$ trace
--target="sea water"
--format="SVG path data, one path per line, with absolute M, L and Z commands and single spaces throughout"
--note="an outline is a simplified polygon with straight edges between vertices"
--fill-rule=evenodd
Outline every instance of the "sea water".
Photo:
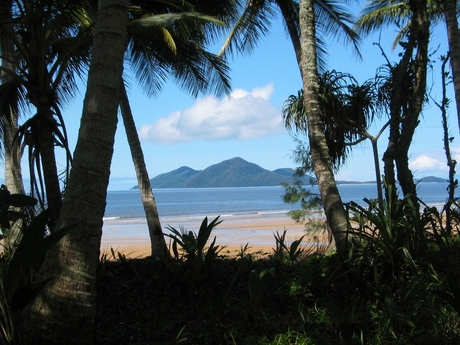
M 161 223 L 164 227 L 171 226 L 177 228 L 182 226 L 198 228 L 204 217 L 212 218 L 219 216 L 224 220 L 239 217 L 248 220 L 261 216 L 268 217 L 278 217 L 285 214 L 290 210 L 300 208 L 298 204 L 288 204 L 283 201 L 284 188 L 277 186 L 264 187 L 207 188 L 154 189 L 154 194 Z M 147 236 L 145 216 L 138 189 L 125 191 L 108 191 L 106 210 L 104 220 L 104 232 L 114 236 Z M 347 184 L 338 186 L 343 203 L 353 201 L 365 206 L 364 198 L 372 199 L 377 197 L 376 184 Z M 441 207 L 447 201 L 447 182 L 445 183 L 418 183 L 418 196 L 422 201 L 431 206 Z M 318 193 L 318 186 L 313 186 L 309 189 L 314 193 Z

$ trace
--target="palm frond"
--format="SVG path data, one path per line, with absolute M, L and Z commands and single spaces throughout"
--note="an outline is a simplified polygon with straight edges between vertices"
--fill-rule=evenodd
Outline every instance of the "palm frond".
M 391 48 L 395 49 L 398 43 L 402 41 L 406 36 L 410 27 L 412 15 L 408 0 L 373 0 L 365 6 L 355 24 L 354 28 L 361 35 L 366 36 L 376 31 L 386 27 L 395 26 L 398 32 Z M 444 20 L 443 7 L 441 2 L 433 0 L 428 0 L 428 14 L 432 23 L 437 24 Z M 460 3 L 457 2 L 457 6 L 460 11 Z
M 210 93 L 216 95 L 229 94 L 231 91 L 231 84 L 229 76 L 229 69 L 228 64 L 224 57 L 219 56 L 209 52 L 202 48 L 198 50 L 201 53 L 197 55 L 196 64 L 196 72 L 203 77 L 205 82 L 202 87 L 198 88 L 191 84 L 185 79 L 181 78 L 180 74 L 175 77 L 180 81 L 184 81 L 180 84 L 186 88 L 193 95 L 198 95 L 198 93 Z
M 297 95 L 290 95 L 283 105 L 282 112 L 285 125 L 286 129 L 290 132 L 294 130 L 302 132 L 307 132 L 307 119 L 305 115 L 304 100 L 303 89 L 299 90 Z
M 92 44 L 92 40 L 90 36 L 85 34 L 75 37 L 71 37 L 60 39 L 54 42 L 53 45 L 55 59 L 53 63 L 49 68 L 49 73 L 54 76 L 51 85 L 51 89 L 56 91 L 57 99 L 57 103 L 70 102 L 77 93 L 77 85 L 76 78 L 84 79 L 89 68 Z
M 299 5 L 298 1 L 286 0 L 278 0 L 272 1 L 264 0 L 254 1 L 248 0 L 238 19 L 234 24 L 220 50 L 219 55 L 239 53 L 246 54 L 251 53 L 257 45 L 260 38 L 267 34 L 272 21 L 276 18 L 277 12 L 280 11 L 286 28 L 297 53 L 299 51 L 300 43 L 299 14 Z M 352 29 L 353 17 L 347 12 L 345 7 L 341 6 L 338 2 L 331 0 L 315 1 L 315 7 L 317 34 L 317 53 L 318 65 L 321 71 L 324 71 L 327 52 L 326 43 L 324 37 L 331 36 L 339 38 L 344 37 L 347 44 L 351 43 L 356 54 L 360 57 L 359 46 L 359 37 L 356 32 Z M 279 9 L 274 9 L 276 4 Z
M 374 1 L 364 8 L 355 24 L 356 30 L 362 35 L 367 35 L 379 29 L 394 25 L 400 29 L 406 26 L 410 19 L 411 12 L 408 3 L 404 1 L 386 0 L 377 0 L 379 1 Z
M 3 118 L 3 114 L 9 114 L 10 109 L 11 110 L 16 113 L 24 113 L 30 110 L 30 105 L 27 101 L 27 92 L 23 85 L 19 83 L 17 79 L 12 79 L 6 82 L 5 82 L 0 85 L 0 110 Z
M 167 80 L 167 78 L 169 67 L 159 63 L 155 53 L 159 53 L 159 49 L 163 49 L 161 45 L 157 46 L 157 50 L 152 49 L 151 45 L 142 44 L 138 39 L 134 39 L 129 42 L 126 58 L 130 63 L 127 67 L 135 74 L 137 82 L 146 93 L 146 94 L 151 96 L 161 91 L 163 83 Z M 166 50 L 165 54 L 169 54 L 174 55 L 170 49 L 165 49 Z M 163 42 L 160 38 L 159 42 Z
M 277 13 L 274 7 L 275 5 L 272 1 L 264 0 L 248 0 L 241 12 L 239 18 L 230 31 L 219 52 L 219 55 L 232 54 L 236 53 L 236 52 L 245 54 L 253 51 L 261 37 L 267 34 L 272 21 L 276 18 Z
M 228 67 L 224 59 L 208 52 L 205 48 L 206 39 L 204 33 L 202 21 L 189 22 L 191 17 L 170 17 L 176 19 L 163 25 L 153 25 L 144 27 L 145 31 L 129 31 L 129 43 L 126 57 L 131 64 L 131 68 L 141 86 L 148 95 L 153 95 L 161 90 L 163 84 L 167 79 L 168 74 L 173 76 L 180 88 L 195 96 L 199 93 L 208 91 L 219 94 L 230 92 L 230 83 L 228 75 Z M 164 35 L 166 29 L 168 33 L 167 40 Z M 171 48 L 171 41 L 174 41 L 174 49 Z
M 323 37 L 331 35 L 338 40 L 342 39 L 346 45 L 351 44 L 354 52 L 357 56 L 361 58 L 360 48 L 359 50 L 360 40 L 359 36 L 352 27 L 354 19 L 344 6 L 333 0 L 319 0 L 315 2 L 315 11 L 317 31 L 317 36 Z
M 14 92 L 15 97 L 8 96 L 9 100 L 17 103 L 15 108 L 20 115 L 22 107 L 31 104 L 40 109 L 44 107 L 40 100 L 46 99 L 50 116 L 54 117 L 52 132 L 56 146 L 65 147 L 67 163 L 64 174 L 68 173 L 71 159 L 66 130 L 60 108 L 63 102 L 70 100 L 76 93 L 77 88 L 76 77 L 82 77 L 88 68 L 92 42 L 92 23 L 97 10 L 97 2 L 90 0 L 13 0 L 8 20 L 0 20 L 0 36 L 14 45 L 14 61 L 8 61 L 14 66 L 14 70 L 6 71 L 10 79 L 9 90 L 6 90 L 7 85 L 2 85 L 5 89 L 0 91 L 4 96 Z M 33 116 L 20 127 L 15 141 L 19 139 L 22 153 L 27 149 L 29 156 L 29 166 L 32 192 L 36 194 L 44 207 L 45 199 L 41 152 L 37 132 L 40 120 L 38 116 Z M 1 106 L 8 104 L 0 97 Z M 8 58 L 1 55 L 2 59 Z
M 220 20 L 211 16 L 195 13 L 187 12 L 182 13 L 177 13 L 159 14 L 148 17 L 133 20 L 128 22 L 128 29 L 131 34 L 138 34 L 142 35 L 147 33 L 154 27 L 164 26 L 172 22 L 179 21 L 183 22 L 187 20 L 191 22 L 198 21 L 208 22 L 217 25 L 224 26 L 224 23 Z

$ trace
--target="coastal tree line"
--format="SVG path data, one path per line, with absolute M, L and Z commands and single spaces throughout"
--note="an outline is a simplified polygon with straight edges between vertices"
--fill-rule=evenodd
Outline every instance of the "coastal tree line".
M 321 201 L 337 252 L 345 258 L 354 244 L 354 236 L 348 232 L 349 220 L 335 181 L 334 173 L 346 159 L 353 145 L 366 139 L 375 143 L 379 137 L 366 132 L 376 115 L 388 117 L 389 140 L 383 156 L 383 174 L 379 170 L 378 154 L 375 161 L 379 192 L 378 206 L 383 209 L 384 200 L 394 200 L 398 189 L 415 205 L 419 205 L 414 179 L 408 164 L 409 148 L 427 97 L 428 53 L 431 23 L 445 23 L 450 50 L 445 58 L 450 60 L 456 102 L 460 101 L 460 51 L 458 45 L 457 3 L 452 0 L 433 2 L 422 0 L 371 2 L 358 20 L 354 19 L 345 3 L 307 0 L 195 1 L 144 1 L 110 0 L 91 1 L 11 0 L 0 4 L 1 74 L 0 102 L 6 189 L 13 195 L 26 193 L 21 176 L 21 155 L 27 153 L 31 180 L 31 196 L 37 199 L 41 210 L 47 209 L 46 231 L 37 241 L 67 228 L 66 236 L 46 251 L 34 282 L 44 282 L 33 299 L 23 310 L 19 328 L 24 337 L 35 343 L 57 344 L 62 342 L 79 344 L 92 343 L 94 338 L 95 302 L 95 284 L 102 231 L 102 224 L 119 108 L 130 147 L 148 223 L 153 257 L 163 261 L 169 255 L 156 208 L 124 82 L 124 64 L 130 64 L 140 84 L 151 95 L 161 91 L 162 82 L 171 77 L 187 92 L 195 96 L 201 93 L 225 94 L 231 91 L 229 55 L 252 52 L 277 15 L 281 15 L 294 49 L 304 88 L 287 101 L 283 113 L 287 127 L 308 136 L 307 148 L 300 151 L 301 172 L 313 171 L 319 187 Z M 327 53 L 326 36 L 339 35 L 359 53 L 360 37 L 392 24 L 399 24 L 400 31 L 395 42 L 403 48 L 398 61 L 388 63 L 376 79 L 360 85 L 349 75 L 326 71 L 322 57 Z M 74 153 L 69 152 L 62 104 L 72 98 L 78 77 L 86 81 L 86 90 L 77 144 Z M 12 254 L 21 243 L 22 221 L 8 226 L 5 236 L 7 248 Z M 67 165 L 62 175 L 58 172 L 55 151 L 59 146 L 66 151 Z M 214 54 L 207 49 L 217 37 L 225 39 L 221 51 Z M 32 107 L 36 114 L 20 125 L 20 115 Z M 449 189 L 454 191 L 457 183 L 452 177 Z M 451 176 L 455 174 L 455 163 L 451 160 Z M 442 100 L 440 108 L 446 110 L 447 100 Z M 448 136 L 445 143 L 447 156 L 449 152 Z

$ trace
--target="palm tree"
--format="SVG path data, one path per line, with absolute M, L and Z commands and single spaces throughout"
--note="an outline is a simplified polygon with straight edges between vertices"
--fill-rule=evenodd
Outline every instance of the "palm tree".
M 231 30 L 220 51 L 220 55 L 231 54 L 237 52 L 249 53 L 256 48 L 258 41 L 262 36 L 268 33 L 272 21 L 276 18 L 278 10 L 281 14 L 282 19 L 294 48 L 296 56 L 297 63 L 300 63 L 300 37 L 299 14 L 299 1 L 289 0 L 259 1 L 247 0 L 239 16 Z M 328 0 L 317 0 L 314 4 L 315 15 L 318 19 L 316 25 L 317 34 L 316 38 L 317 50 L 317 56 L 320 70 L 324 70 L 325 63 L 324 58 L 327 53 L 325 42 L 322 37 L 326 37 L 330 35 L 339 39 L 343 37 L 345 42 L 351 43 L 355 52 L 359 55 L 359 40 L 358 35 L 349 27 L 353 22 L 353 18 L 345 9 L 336 2 Z
M 36 114 L 20 127 L 20 136 L 29 147 L 29 162 L 32 186 L 32 193 L 36 193 L 40 200 L 43 208 L 45 207 L 44 195 L 46 195 L 47 205 L 52 211 L 50 226 L 52 230 L 58 217 L 61 203 L 61 187 L 55 159 L 55 145 L 68 147 L 65 127 L 60 109 L 62 102 L 72 97 L 75 90 L 75 76 L 81 75 L 87 59 L 90 45 L 90 34 L 78 23 L 82 10 L 89 9 L 95 4 L 88 0 L 83 0 L 74 2 L 45 0 L 35 1 L 25 1 L 13 0 L 8 10 L 2 6 L 0 32 L 6 43 L 10 42 L 15 48 L 13 60 L 2 52 L 2 60 L 9 63 L 8 67 L 2 64 L 1 71 L 10 78 L 2 84 L 0 99 L 2 108 L 20 109 L 19 101 L 30 102 L 36 109 Z M 44 188 L 39 188 L 41 175 L 43 176 Z M 67 149 L 68 161 L 70 163 L 70 153 Z
M 18 117 L 19 111 L 15 106 L 21 102 L 13 101 L 5 104 L 1 110 L 0 121 L 3 131 L 0 133 L 3 135 L 4 181 L 6 188 L 13 194 L 24 194 L 24 188 L 20 163 L 21 159 L 21 154 L 18 140 L 14 140 L 18 127 Z M 4 35 L 1 35 L 0 44 L 0 49 L 3 53 L 2 66 L 0 73 L 1 86 L 2 90 L 13 78 L 4 71 L 6 70 L 14 70 L 14 47 L 12 41 Z M 9 231 L 5 234 L 4 243 L 5 247 L 13 252 L 22 236 L 22 220 L 18 219 L 16 222 L 12 223 Z M 0 10 L 11 18 L 11 12 L 12 0 L 2 6 L 6 6 Z M 22 96 L 21 94 L 13 93 L 8 95 L 8 99 L 14 100 Z M 15 211 L 20 211 L 16 207 Z
M 316 41 L 316 30 L 314 4 L 314 0 L 301 0 L 299 7 L 299 17 L 301 37 L 299 68 L 301 72 L 303 84 L 305 112 L 307 116 L 307 121 L 308 135 L 310 146 L 310 150 L 313 167 L 316 177 L 326 218 L 335 242 L 336 247 L 338 252 L 343 255 L 348 251 L 349 241 L 347 234 L 347 219 L 343 205 L 335 180 L 332 168 L 330 155 L 326 137 L 321 106 L 319 99 L 320 90 L 318 80 L 318 75 Z
M 53 278 L 28 307 L 24 324 L 28 337 L 28 343 L 64 344 L 91 344 L 94 338 L 95 298 L 95 280 L 99 257 L 102 222 L 104 212 L 117 119 L 117 111 L 120 99 L 124 53 L 126 48 L 126 30 L 128 18 L 128 0 L 101 0 L 95 27 L 93 51 L 86 92 L 80 129 L 72 167 L 58 224 L 58 228 L 73 224 L 78 224 L 58 245 L 48 252 L 39 274 L 43 278 Z
M 129 42 L 126 56 L 137 79 L 148 95 L 153 95 L 160 90 L 167 74 L 172 76 L 181 88 L 195 96 L 200 92 L 204 92 L 211 89 L 217 94 L 230 91 L 230 83 L 227 76 L 227 66 L 224 59 L 208 52 L 203 48 L 212 37 L 213 31 L 217 24 L 224 24 L 214 18 L 224 18 L 234 11 L 231 6 L 232 1 L 221 3 L 217 8 L 199 1 L 195 7 L 191 2 L 180 2 L 173 10 L 162 7 L 161 3 L 143 4 L 131 11 L 133 20 L 128 23 L 128 32 Z M 127 96 L 126 90 L 122 90 L 121 109 L 127 137 L 136 171 L 141 198 L 145 212 L 151 241 L 152 256 L 162 259 L 166 257 L 168 253 L 161 226 L 156 205 L 137 132 L 134 123 Z M 176 12 L 192 10 L 204 11 L 208 15 L 199 15 L 194 12 Z M 158 20 L 159 15 L 167 15 L 163 23 Z M 179 16 L 183 19 L 179 21 L 171 21 L 175 16 Z M 155 18 L 155 22 L 150 22 L 151 18 Z
M 321 39 L 323 33 L 342 34 L 357 48 L 359 38 L 349 25 L 352 21 L 350 15 L 341 7 L 337 3 L 329 1 L 308 1 L 276 0 L 274 1 L 247 1 L 244 11 L 232 30 L 220 53 L 249 50 L 254 48 L 259 37 L 266 32 L 269 24 L 275 13 L 274 7 L 278 6 L 281 12 L 296 53 L 296 57 L 303 83 L 305 109 L 308 116 L 308 134 L 312 160 L 327 220 L 334 238 L 338 252 L 345 253 L 348 247 L 347 226 L 347 218 L 335 180 L 323 122 L 322 110 L 319 103 L 318 64 L 322 68 L 323 62 L 322 57 L 325 52 L 324 43 Z
M 18 110 L 15 106 L 20 102 L 14 101 L 9 103 L 3 104 L 1 120 L 2 122 L 2 127 L 5 170 L 5 185 L 10 192 L 16 194 L 24 194 L 24 189 L 20 165 L 20 151 L 18 146 L 18 142 L 13 140 L 18 127 Z M 6 35 L 2 34 L 0 40 L 2 55 L 2 68 L 0 71 L 0 76 L 2 88 L 10 82 L 14 78 L 4 71 L 9 70 L 14 70 L 14 48 L 13 43 Z M 3 5 L 2 11 L 7 17 L 11 17 L 12 0 Z M 22 96 L 17 94 L 10 94 L 8 98 L 13 99 Z M 10 22 L 10 27 L 13 25 Z
M 157 209 L 156 204 L 145 163 L 144 157 L 140 143 L 125 86 L 122 84 L 120 103 L 120 107 L 123 120 L 124 126 L 137 176 L 141 198 L 145 213 L 151 242 L 151 255 L 159 259 L 163 259 L 167 258 L 169 253 L 167 247 L 162 231 L 160 220 Z
M 94 40 L 94 49 L 80 131 L 73 164 L 58 224 L 59 228 L 71 224 L 77 224 L 77 229 L 71 232 L 54 248 L 48 253 L 40 272 L 40 278 L 56 277 L 45 288 L 29 308 L 25 327 L 38 327 L 40 336 L 50 343 L 62 342 L 79 344 L 89 342 L 92 336 L 94 317 L 94 285 L 100 244 L 102 223 L 116 123 L 116 111 L 123 88 L 122 81 L 122 56 L 120 49 L 124 51 L 128 25 L 126 21 L 115 16 L 120 15 L 120 9 L 128 6 L 121 0 L 107 0 L 107 3 L 101 2 L 99 20 L 96 20 L 96 28 Z M 167 16 L 159 15 L 149 19 L 162 26 Z M 172 19 L 190 18 L 190 13 L 169 15 Z M 65 325 L 61 323 L 62 318 L 57 315 L 67 315 L 72 309 L 72 319 L 66 318 Z M 80 325 L 77 320 L 85 320 Z M 54 330 L 47 333 L 43 330 Z
M 217 20 L 213 17 L 200 15 L 194 13 L 184 14 L 174 14 L 167 4 L 157 2 L 147 4 L 143 2 L 141 7 L 132 4 L 130 8 L 130 16 L 131 20 L 128 25 L 129 42 L 127 55 L 139 79 L 149 94 L 161 88 L 165 76 L 172 73 L 185 89 L 194 94 L 200 91 L 214 87 L 216 92 L 229 91 L 230 85 L 227 76 L 227 68 L 223 59 L 209 53 L 201 47 L 202 43 L 210 38 L 203 33 L 210 32 Z M 76 24 L 85 28 L 85 33 L 91 33 L 92 13 L 94 9 L 86 7 L 81 2 Z M 157 234 L 151 237 L 152 241 L 162 236 L 159 219 L 155 220 L 147 216 L 150 232 Z M 225 11 L 231 9 L 230 0 L 225 8 L 211 6 L 213 16 L 220 17 L 228 16 Z M 144 176 L 141 180 L 148 181 L 146 170 L 141 168 L 145 163 L 135 161 L 142 155 L 134 154 L 136 170 Z M 173 7 L 174 11 L 196 9 L 189 3 L 176 1 Z M 147 214 L 157 214 L 154 201 L 148 201 L 145 194 L 141 199 L 145 200 L 144 207 L 152 208 Z M 28 133 L 28 124 L 33 124 L 36 120 L 36 116 L 22 126 L 24 132 Z M 162 14 L 167 13 L 164 17 L 157 16 L 153 22 L 149 19 L 153 18 L 151 12 Z M 67 67 L 79 69 L 80 65 L 74 63 Z M 62 135 L 61 144 L 66 147 L 65 138 Z M 31 151 L 31 157 L 39 157 L 36 152 Z M 158 248 L 162 246 L 152 243 L 152 248 Z M 136 146 L 135 142 L 129 141 L 131 147 Z M 86 34 L 86 43 L 92 37 Z M 86 59 L 81 59 L 77 62 L 86 63 Z M 74 49 L 81 49 L 79 45 L 74 45 Z M 66 60 L 59 62 L 65 67 Z M 74 25 L 70 22 L 63 21 L 67 25 Z M 59 109 L 55 106 L 56 113 L 60 114 Z M 129 138 L 134 138 L 133 134 L 127 134 Z M 180 21 L 173 21 L 179 15 Z M 52 43 L 44 41 L 40 44 Z M 212 27 L 206 24 L 212 22 Z M 75 52 L 67 51 L 69 55 Z M 201 6 L 207 5 L 200 2 Z M 30 86 L 24 81 L 25 86 Z M 44 1 L 42 5 L 48 4 Z M 47 180 L 45 175 L 45 184 Z

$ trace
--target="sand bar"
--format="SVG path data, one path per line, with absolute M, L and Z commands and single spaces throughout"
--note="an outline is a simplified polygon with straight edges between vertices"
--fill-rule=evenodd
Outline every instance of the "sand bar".
M 248 244 L 250 252 L 260 251 L 267 252 L 272 252 L 276 243 L 274 235 L 277 231 L 281 235 L 285 229 L 287 232 L 286 239 L 291 242 L 306 234 L 305 226 L 294 221 L 286 214 L 281 213 L 269 214 L 252 213 L 246 214 L 224 216 L 220 218 L 223 222 L 216 227 L 211 235 L 211 241 L 216 235 L 216 245 L 227 246 L 222 253 L 237 253 L 240 248 Z M 116 220 L 114 221 L 105 221 L 101 248 L 102 252 L 108 252 L 111 248 L 124 254 L 129 257 L 142 257 L 150 254 L 150 245 L 147 227 L 145 220 L 130 221 Z M 161 219 L 164 233 L 170 233 L 167 229 L 168 225 L 177 229 L 184 228 L 198 233 L 202 218 L 191 219 L 185 218 L 183 219 Z M 312 241 L 312 236 L 308 236 L 307 242 Z

